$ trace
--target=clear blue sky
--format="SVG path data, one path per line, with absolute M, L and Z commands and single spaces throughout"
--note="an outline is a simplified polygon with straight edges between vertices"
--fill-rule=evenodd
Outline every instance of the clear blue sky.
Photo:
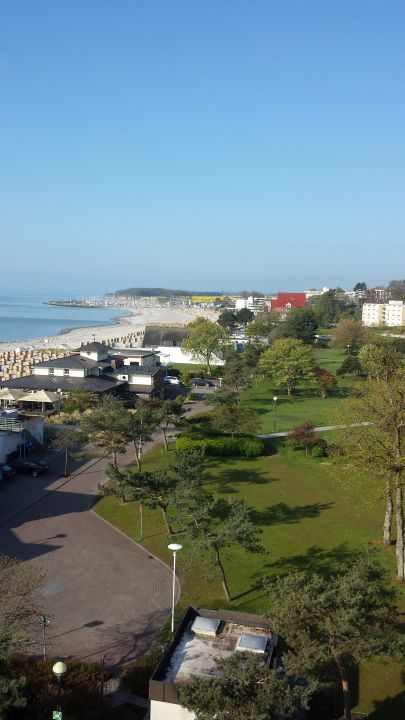
M 404 276 L 405 200 L 405 3 L 401 0 L 69 0 L 0 0 L 0 190 L 1 290 L 11 290 L 24 281 L 25 287 L 72 293 L 102 292 L 135 285 L 203 289 L 301 290 L 322 285 L 351 287 L 360 279 L 372 284 Z

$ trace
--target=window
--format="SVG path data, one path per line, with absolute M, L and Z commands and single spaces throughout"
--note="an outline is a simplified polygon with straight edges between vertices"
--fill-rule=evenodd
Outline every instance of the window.
M 69 369 L 65 368 L 64 371 L 64 375 L 69 375 L 69 371 L 70 373 Z
M 49 374 L 54 374 L 54 368 L 49 368 Z

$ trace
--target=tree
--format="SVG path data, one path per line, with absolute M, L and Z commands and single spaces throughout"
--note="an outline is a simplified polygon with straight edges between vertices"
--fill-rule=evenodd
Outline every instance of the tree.
M 75 412 L 82 413 L 94 405 L 92 398 L 91 393 L 90 393 L 80 388 L 74 388 L 69 392 L 68 397 L 63 406 L 63 410 L 68 413 L 73 413 Z
M 199 362 L 203 362 L 206 364 L 208 373 L 211 374 L 211 365 L 214 358 L 220 356 L 226 349 L 230 342 L 229 332 L 215 323 L 200 317 L 187 326 L 189 333 L 188 337 L 182 342 L 182 349 L 191 354 L 192 358 Z
M 285 385 L 289 396 L 299 381 L 308 382 L 313 378 L 314 364 L 314 357 L 311 348 L 300 340 L 292 338 L 287 338 L 274 341 L 273 345 L 263 352 L 259 360 L 259 366 L 264 373 L 275 381 L 277 385 Z
M 295 573 L 283 578 L 278 578 L 275 583 L 267 584 L 271 601 L 270 616 L 273 629 L 282 636 L 289 649 L 288 655 L 304 658 L 307 669 L 321 681 L 328 682 L 337 673 L 342 687 L 344 702 L 344 718 L 351 720 L 351 707 L 349 669 L 356 663 L 381 654 L 395 654 L 400 652 L 398 613 L 395 602 L 395 593 L 386 574 L 377 563 L 375 551 L 366 546 L 349 568 L 342 567 L 336 575 L 326 578 L 315 574 L 309 577 L 304 573 Z
M 184 532 L 191 540 L 195 550 L 207 552 L 214 555 L 216 565 L 220 575 L 225 597 L 228 603 L 231 598 L 221 553 L 224 549 L 237 545 L 250 552 L 264 552 L 263 548 L 259 541 L 259 531 L 252 523 L 244 500 L 235 500 L 228 502 L 221 500 L 215 500 L 207 494 L 193 492 L 188 495 L 188 503 L 185 502 L 184 495 L 181 517 L 184 527 Z
M 315 339 L 315 332 L 318 326 L 318 321 L 313 310 L 308 308 L 295 308 L 290 311 L 284 323 L 283 323 L 278 327 L 283 337 L 291 337 L 301 340 L 307 344 L 312 344 Z
M 247 408 L 242 408 L 237 405 L 221 404 L 216 407 L 211 414 L 211 421 L 214 429 L 222 433 L 229 434 L 233 437 L 236 435 L 252 435 L 256 433 L 260 424 L 258 414 L 254 411 Z
M 385 497 L 386 507 L 383 528 L 383 542 L 388 545 L 391 541 L 391 527 L 393 515 L 393 496 L 395 500 L 395 506 L 397 530 L 396 544 L 397 574 L 399 581 L 405 581 L 405 553 L 403 492 L 405 468 L 404 436 L 405 432 L 405 370 L 400 368 L 387 380 L 369 380 L 364 383 L 355 395 L 341 402 L 337 420 L 342 426 L 339 430 L 339 446 L 344 453 L 331 457 L 333 472 L 350 481 L 364 483 L 368 499 L 371 497 L 377 480 L 377 498 Z
M 161 509 L 167 534 L 172 536 L 172 529 L 168 514 L 171 498 L 176 486 L 176 478 L 164 471 L 146 472 L 140 472 L 128 471 L 126 478 L 126 489 L 132 498 L 138 501 L 141 505 L 145 505 L 154 509 L 159 508 Z
M 335 289 L 331 289 L 319 296 L 312 298 L 311 305 L 317 318 L 319 326 L 326 326 L 338 322 L 342 313 L 348 311 L 349 309 L 353 310 L 357 307 L 353 302 L 348 301 L 341 288 L 337 288 Z
M 270 334 L 280 323 L 280 318 L 277 317 L 275 313 L 267 313 L 264 315 L 258 316 L 250 323 L 246 329 L 246 337 L 256 341 L 260 341 L 264 338 L 268 338 Z
M 389 283 L 388 288 L 390 295 L 390 299 L 395 300 L 401 300 L 405 303 L 405 279 L 400 280 L 391 280 Z
M 366 343 L 368 334 L 367 330 L 362 326 L 361 321 L 350 319 L 343 319 L 338 324 L 333 335 L 330 345 L 335 348 L 343 348 L 348 350 L 348 354 L 354 353 L 360 349 L 360 347 Z
M 313 423 L 308 421 L 290 431 L 287 435 L 287 443 L 295 449 L 305 448 L 305 454 L 308 455 L 308 451 L 311 451 L 318 441 L 315 431 L 315 427 Z
M 81 422 L 81 430 L 90 443 L 98 447 L 102 448 L 103 452 L 102 456 L 111 456 L 114 467 L 118 470 L 117 459 L 117 454 L 125 452 L 127 442 L 131 435 L 130 420 L 130 415 L 124 406 L 121 400 L 112 396 L 108 396 L 103 399 L 101 403 L 92 409 L 91 413 L 82 417 Z
M 241 308 L 236 314 L 237 321 L 242 324 L 246 327 L 254 318 L 254 314 L 250 309 L 246 308 Z
M 315 367 L 314 372 L 314 376 L 317 387 L 320 394 L 323 399 L 332 394 L 337 385 L 337 381 L 335 376 L 330 372 L 323 368 Z
M 57 431 L 56 435 L 51 444 L 55 450 L 64 452 L 65 459 L 64 462 L 64 476 L 66 477 L 68 473 L 68 458 L 71 453 L 72 448 L 78 445 L 82 437 L 81 433 L 78 429 L 66 427 L 67 428 L 62 428 Z
M 369 378 L 379 380 L 383 380 L 388 381 L 401 366 L 402 362 L 401 356 L 393 343 L 380 342 L 364 345 L 360 350 L 358 356 L 359 361 L 362 368 Z
M 243 389 L 249 386 L 252 378 L 252 369 L 246 361 L 247 357 L 244 352 L 235 352 L 228 357 L 228 358 L 223 371 L 223 376 L 222 387 L 237 394 L 239 401 L 240 393 Z
M 152 439 L 152 435 L 157 426 L 158 419 L 157 414 L 157 409 L 148 401 L 139 400 L 137 404 L 136 411 L 130 413 L 129 423 L 130 427 L 129 432 L 130 438 L 132 439 L 137 467 L 140 472 L 142 468 L 141 463 L 142 444 Z
M 161 403 L 156 412 L 156 425 L 162 432 L 166 451 L 168 451 L 167 430 L 170 425 L 178 425 L 184 418 L 184 408 L 182 404 L 176 400 L 166 400 Z
M 225 328 L 231 332 L 233 331 L 237 323 L 237 319 L 236 315 L 233 311 L 229 310 L 224 310 L 219 316 L 217 322 L 221 327 Z
M 359 292 L 359 291 L 363 292 L 367 292 L 367 286 L 365 282 L 364 281 L 362 282 L 357 282 L 353 289 L 354 292 Z
M 183 683 L 179 689 L 180 704 L 194 712 L 197 720 L 231 720 L 278 720 L 285 718 L 301 717 L 302 711 L 308 707 L 308 702 L 315 688 L 315 682 L 298 683 L 291 679 L 293 672 L 287 664 L 283 668 L 273 669 L 267 666 L 263 658 L 247 652 L 234 652 L 229 657 L 216 660 L 217 670 L 210 678 L 194 676 L 187 683 Z
M 345 357 L 345 358 L 341 366 L 337 369 L 336 374 L 340 376 L 349 375 L 355 375 L 359 376 L 363 375 L 364 377 L 364 372 L 358 356 L 349 355 Z
M 21 674 L 17 679 L 9 676 L 7 658 L 13 645 L 15 646 L 16 640 L 10 628 L 0 624 L 0 719 L 2 720 L 10 716 L 8 712 L 11 708 L 18 708 L 25 707 L 27 702 L 24 692 L 26 681 L 25 677 Z

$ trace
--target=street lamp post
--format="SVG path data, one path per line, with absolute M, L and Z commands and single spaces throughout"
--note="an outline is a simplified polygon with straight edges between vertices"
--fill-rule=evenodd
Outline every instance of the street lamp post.
M 277 409 L 277 405 L 278 397 L 276 396 L 273 397 L 274 405 L 274 421 L 273 432 L 276 432 L 276 420 L 277 416 L 276 415 Z
M 53 666 L 52 670 L 57 679 L 58 683 L 58 711 L 61 712 L 61 680 L 63 676 L 67 671 L 67 665 L 62 661 L 57 661 Z M 60 719 L 62 716 L 60 714 Z
M 176 553 L 182 549 L 182 545 L 178 543 L 172 543 L 168 545 L 168 549 L 172 551 L 173 555 L 173 571 L 172 594 L 172 602 L 171 625 L 171 629 L 172 635 L 174 632 L 174 620 L 175 598 L 175 594 L 176 572 Z
M 48 626 L 50 622 L 50 618 L 45 615 L 44 615 L 40 617 L 39 622 L 42 627 L 43 637 L 43 659 L 46 660 L 46 649 L 47 651 L 46 642 L 46 631 Z

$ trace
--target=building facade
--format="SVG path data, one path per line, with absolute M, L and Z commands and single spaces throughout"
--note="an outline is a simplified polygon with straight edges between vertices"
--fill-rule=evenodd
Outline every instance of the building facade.
M 362 310 L 362 323 L 366 326 L 379 326 L 384 325 L 390 327 L 400 327 L 405 325 L 405 304 L 401 301 L 392 301 L 392 300 L 387 303 L 364 303 Z

